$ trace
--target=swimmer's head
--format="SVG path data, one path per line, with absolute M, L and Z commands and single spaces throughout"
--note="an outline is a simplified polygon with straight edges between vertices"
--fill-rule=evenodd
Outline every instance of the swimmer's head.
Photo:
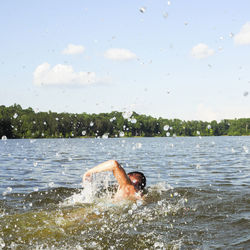
M 145 188 L 146 184 L 146 178 L 143 173 L 139 172 L 132 172 L 128 173 L 128 175 L 132 183 L 136 189 L 138 191 L 143 190 Z

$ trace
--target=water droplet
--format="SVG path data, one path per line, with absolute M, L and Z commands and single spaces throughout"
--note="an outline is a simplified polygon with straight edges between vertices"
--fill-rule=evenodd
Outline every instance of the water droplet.
M 49 187 L 54 187 L 54 182 L 50 182 L 49 185 Z
M 211 125 L 207 125 L 207 129 L 211 129 Z
M 201 168 L 200 164 L 197 164 L 196 167 L 196 169 L 200 169 Z
M 159 201 L 156 203 L 160 206 L 162 206 L 163 201 L 161 201 L 163 200 Z
M 4 134 L 1 139 L 5 141 L 7 140 L 7 138 Z
M 200 131 L 195 132 L 198 134 L 196 135 L 200 135 Z
M 168 131 L 169 129 L 169 125 L 166 125 L 163 127 L 164 131 Z
M 3 239 L 0 237 L 0 246 L 2 250 L 5 246 L 5 243 Z
M 12 188 L 11 187 L 7 187 L 3 193 L 1 194 L 4 196 L 8 195 L 7 194 L 12 192 Z
M 100 211 L 97 209 L 95 209 L 94 212 L 96 215 L 100 215 Z
M 90 123 L 90 127 L 92 127 L 94 124 L 95 123 L 91 121 Z
M 169 137 L 170 135 L 169 131 L 168 133 L 167 131 L 166 136 Z
M 120 137 L 124 137 L 124 135 L 125 135 L 123 131 L 120 131 L 119 135 Z
M 142 7 L 139 9 L 141 13 L 145 13 L 146 9 L 146 7 Z
M 15 119 L 19 116 L 18 115 L 16 112 L 13 116 L 14 120 Z
M 162 249 L 164 246 L 165 245 L 161 242 L 155 242 L 154 244 L 154 248 L 157 248 Z
M 82 131 L 82 135 L 85 136 L 86 135 L 86 131 Z
M 163 17 L 167 19 L 168 18 L 168 14 L 169 13 L 165 12 L 163 13 Z
M 247 91 L 246 90 L 243 94 L 244 97 L 248 96 L 249 92 Z
M 110 122 L 112 122 L 116 120 L 116 117 L 114 117 L 110 119 Z
M 104 134 L 103 134 L 102 138 L 104 139 L 108 139 L 109 135 L 110 134 L 106 133 Z
M 131 123 L 135 124 L 137 121 L 135 118 L 132 118 L 131 121 Z
M 37 162 L 33 162 L 33 166 L 36 167 L 37 167 L 38 163 Z
M 245 153 L 248 153 L 249 151 L 247 147 L 245 146 L 243 146 L 243 149 Z

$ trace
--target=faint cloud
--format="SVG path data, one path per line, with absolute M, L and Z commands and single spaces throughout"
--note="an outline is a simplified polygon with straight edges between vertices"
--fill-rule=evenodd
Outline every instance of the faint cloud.
M 135 59 L 136 58 L 136 54 L 135 54 L 129 50 L 128 49 L 116 48 L 113 48 L 109 49 L 105 52 L 104 56 L 109 59 L 114 60 L 122 61 Z
M 234 42 L 239 45 L 246 45 L 250 44 L 250 22 L 247 22 L 247 23 L 243 25 L 239 33 L 237 33 L 234 37 Z
M 199 44 L 193 47 L 191 51 L 192 58 L 193 57 L 199 59 L 205 58 L 213 55 L 214 54 L 214 50 L 208 47 L 209 46 L 203 43 L 199 43 Z
M 79 45 L 69 44 L 62 52 L 62 54 L 71 55 L 80 54 L 84 52 L 85 48 L 81 45 Z
M 59 64 L 52 67 L 49 63 L 45 62 L 37 67 L 34 72 L 33 75 L 33 83 L 38 86 L 51 85 L 71 85 L 88 85 L 93 84 L 99 82 L 94 72 L 75 72 L 72 66 L 68 65 Z

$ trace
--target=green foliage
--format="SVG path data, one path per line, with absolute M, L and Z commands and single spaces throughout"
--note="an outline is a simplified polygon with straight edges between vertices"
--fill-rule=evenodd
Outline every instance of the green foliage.
M 87 113 L 78 114 L 47 112 L 41 112 L 35 113 L 32 108 L 24 109 L 19 105 L 15 104 L 9 107 L 0 106 L 0 138 L 5 135 L 8 138 L 57 138 L 80 137 L 99 137 L 106 136 L 110 137 L 131 136 L 162 136 L 211 136 L 234 135 L 250 135 L 250 119 L 221 120 L 221 122 L 213 121 L 211 123 L 200 121 L 182 121 L 178 119 L 173 119 L 155 118 L 150 116 L 142 115 L 133 112 L 130 118 L 124 119 L 122 112 L 116 112 L 96 114 L 85 114 Z

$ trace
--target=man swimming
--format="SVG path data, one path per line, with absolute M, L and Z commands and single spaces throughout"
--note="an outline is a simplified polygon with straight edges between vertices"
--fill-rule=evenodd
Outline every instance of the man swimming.
M 91 175 L 95 173 L 98 173 L 106 171 L 113 171 L 113 173 L 119 185 L 118 189 L 114 197 L 115 200 L 118 201 L 126 199 L 131 200 L 135 200 L 142 199 L 143 197 L 142 191 L 146 185 L 146 178 L 143 173 L 139 172 L 131 172 L 127 174 L 126 173 L 125 171 L 117 161 L 113 160 L 109 160 L 109 161 L 104 162 L 94 167 L 86 172 L 83 177 L 83 181 L 90 180 L 91 180 Z

